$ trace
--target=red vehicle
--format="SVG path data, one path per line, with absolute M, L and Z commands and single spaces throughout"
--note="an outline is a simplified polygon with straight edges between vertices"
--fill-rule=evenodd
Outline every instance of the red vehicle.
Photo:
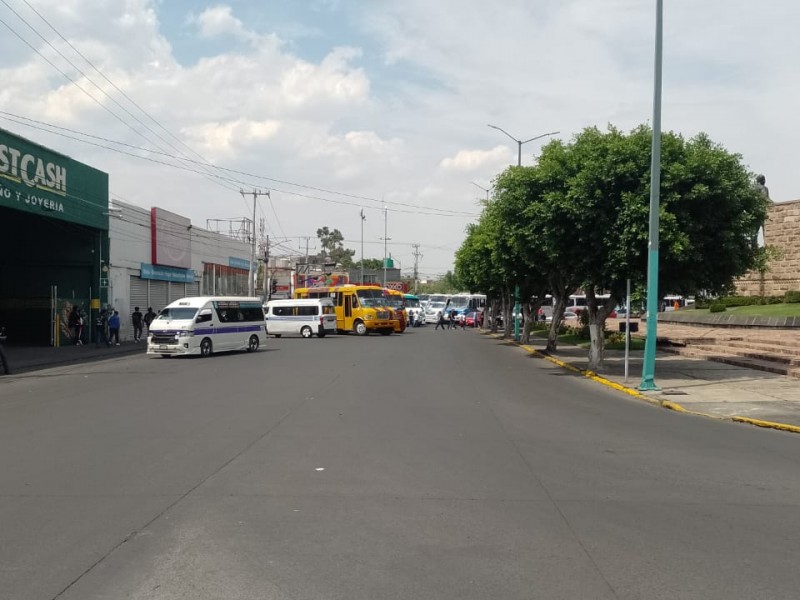
M 474 327 L 482 325 L 483 317 L 483 313 L 476 311 L 471 311 L 466 314 L 465 319 L 465 325 L 468 327 Z

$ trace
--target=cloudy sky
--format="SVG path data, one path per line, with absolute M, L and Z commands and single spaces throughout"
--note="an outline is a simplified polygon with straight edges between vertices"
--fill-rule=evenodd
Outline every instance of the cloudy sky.
M 243 218 L 252 210 L 238 190 L 269 189 L 272 196 L 260 198 L 258 213 L 279 254 L 295 252 L 322 226 L 340 229 L 359 258 L 362 206 L 366 257 L 383 257 L 384 205 L 388 207 L 388 249 L 407 272 L 413 267 L 412 243 L 420 243 L 420 272 L 431 277 L 449 270 L 467 224 L 475 220 L 494 176 L 517 160 L 517 144 L 486 124 L 498 125 L 520 140 L 557 130 L 565 140 L 586 126 L 613 124 L 626 129 L 651 119 L 655 0 L 393 0 L 230 0 L 226 3 L 205 3 L 199 0 L 0 0 L 0 126 L 109 172 L 112 197 L 145 207 L 158 206 L 189 217 L 202 228 L 208 219 Z M 666 0 L 663 127 L 691 136 L 702 131 L 741 156 L 752 171 L 765 173 L 774 201 L 800 199 L 798 159 L 800 78 L 800 3 L 795 0 Z M 532 164 L 544 140 L 523 145 L 523 164 Z

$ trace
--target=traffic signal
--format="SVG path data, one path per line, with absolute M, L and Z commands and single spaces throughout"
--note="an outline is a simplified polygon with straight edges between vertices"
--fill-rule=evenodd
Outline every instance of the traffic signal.
M 277 280 L 274 278 L 272 278 L 271 283 L 271 294 L 275 294 L 277 291 Z

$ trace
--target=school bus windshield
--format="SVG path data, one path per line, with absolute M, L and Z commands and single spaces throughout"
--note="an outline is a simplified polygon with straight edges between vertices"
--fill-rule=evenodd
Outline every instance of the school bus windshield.
M 385 304 L 390 307 L 399 309 L 404 307 L 404 303 L 402 296 L 396 296 L 388 293 L 385 297 Z
M 369 289 L 365 290 L 357 290 L 357 296 L 362 305 L 366 307 L 373 307 L 386 306 L 387 302 L 382 290 L 378 289 Z

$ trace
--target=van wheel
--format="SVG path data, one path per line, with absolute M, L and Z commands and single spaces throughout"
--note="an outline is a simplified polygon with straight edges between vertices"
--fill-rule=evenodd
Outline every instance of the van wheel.
M 362 336 L 367 335 L 368 331 L 366 326 L 363 321 L 357 320 L 354 324 L 354 331 L 357 335 Z
M 256 335 L 252 335 L 249 340 L 249 341 L 247 349 L 248 352 L 254 352 L 258 350 L 259 346 L 259 340 L 257 336 Z
M 312 331 L 310 327 L 306 326 L 304 326 L 301 330 L 301 334 L 303 338 L 311 338 L 312 336 Z
M 205 358 L 211 356 L 213 350 L 212 341 L 208 338 L 204 338 L 200 345 L 200 355 Z

